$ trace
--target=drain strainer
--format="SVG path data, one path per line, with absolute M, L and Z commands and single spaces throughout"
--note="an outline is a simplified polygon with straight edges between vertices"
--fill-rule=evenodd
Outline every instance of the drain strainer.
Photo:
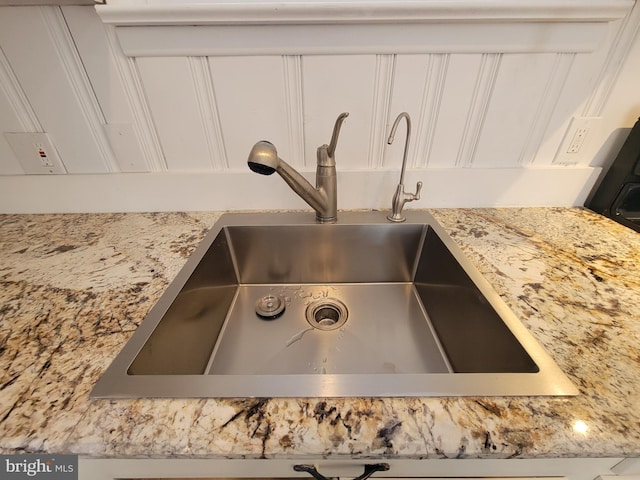
M 306 318 L 309 324 L 316 329 L 325 330 L 332 330 L 340 328 L 347 321 L 348 315 L 348 311 L 344 303 L 335 298 L 323 298 L 313 302 L 307 306 L 306 313 Z
M 281 316 L 284 312 L 286 305 L 285 299 L 282 297 L 269 294 L 258 299 L 256 303 L 256 314 L 261 318 L 265 320 L 272 320 Z

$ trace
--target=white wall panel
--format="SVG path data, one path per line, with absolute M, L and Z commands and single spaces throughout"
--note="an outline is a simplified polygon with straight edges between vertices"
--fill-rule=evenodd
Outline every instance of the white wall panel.
M 386 149 L 389 130 L 395 117 L 388 118 L 396 114 L 390 110 L 391 98 L 394 87 L 395 65 L 396 55 L 376 55 L 376 62 L 374 78 L 374 86 L 372 102 L 372 119 L 370 133 L 369 165 L 373 167 L 381 167 L 384 163 L 384 154 Z
M 412 137 L 408 153 L 408 162 L 410 166 L 416 163 L 417 152 L 421 144 L 426 143 L 424 139 L 426 135 L 424 124 L 429 125 L 433 118 L 428 113 L 424 112 L 428 95 L 426 91 L 427 81 L 432 60 L 436 55 L 429 54 L 419 55 L 405 55 L 396 55 L 394 64 L 393 81 L 390 103 L 389 113 L 385 127 L 384 136 L 385 145 L 383 155 L 383 165 L 394 169 L 400 169 L 403 155 L 406 126 L 400 126 L 396 138 L 391 146 L 387 145 L 386 141 L 393 123 L 398 114 L 405 111 L 409 114 L 412 120 Z
M 466 117 L 463 131 L 455 163 L 456 167 L 470 167 L 474 160 L 486 116 L 487 110 L 491 102 L 497 76 L 502 58 L 502 53 L 481 54 L 479 68 L 474 77 L 474 85 Z
M 0 47 L 0 133 L 7 132 L 37 131 L 41 129 L 39 122 L 32 109 L 26 96 L 22 90 L 2 49 Z M 3 135 L 0 135 L 0 174 L 22 174 L 24 170 Z
M 525 139 L 521 152 L 519 161 L 517 163 L 524 166 L 533 164 L 546 134 L 549 131 L 550 121 L 556 111 L 565 90 L 567 79 L 575 62 L 576 54 L 562 53 L 558 53 L 555 57 L 554 62 L 539 103 L 535 113 L 533 122 L 529 133 Z
M 443 168 L 455 166 L 460 153 L 472 108 L 472 103 L 477 94 L 476 85 L 481 66 L 482 54 L 431 54 L 429 55 L 399 55 L 396 62 L 392 107 L 393 114 L 405 110 L 411 115 L 413 122 L 413 138 L 408 157 L 409 166 Z M 392 148 L 388 148 L 384 164 L 398 164 L 398 152 L 394 150 L 393 158 L 389 157 Z
M 317 146 L 329 142 L 335 120 L 342 111 L 351 112 L 343 126 L 337 148 L 337 163 L 341 178 L 340 207 L 372 206 L 371 192 L 392 191 L 401 164 L 405 129 L 401 126 L 393 146 L 385 145 L 391 124 L 400 111 L 409 111 L 413 121 L 407 184 L 413 184 L 417 175 L 437 179 L 419 206 L 435 204 L 456 185 L 477 175 L 518 185 L 518 172 L 528 179 L 522 203 L 544 200 L 531 185 L 565 171 L 577 188 L 592 181 L 587 158 L 574 170 L 554 165 L 540 173 L 533 167 L 549 167 L 573 115 L 601 116 L 622 63 L 640 26 L 640 12 L 617 21 L 628 1 L 599 2 L 598 10 L 610 12 L 605 16 L 572 4 L 567 11 L 530 6 L 526 11 L 514 0 L 506 17 L 490 18 L 497 12 L 458 7 L 453 12 L 424 1 L 413 14 L 388 1 L 388 13 L 377 21 L 359 17 L 355 25 L 338 15 L 330 30 L 318 22 L 312 26 L 294 20 L 311 12 L 297 5 L 288 25 L 280 24 L 284 10 L 254 17 L 265 25 L 247 22 L 246 8 L 227 4 L 227 13 L 184 9 L 173 21 L 169 10 L 154 20 L 141 12 L 121 12 L 102 26 L 92 7 L 3 7 L 0 12 L 0 48 L 14 80 L 0 79 L 0 128 L 50 132 L 70 173 L 149 171 L 177 177 L 207 174 L 222 188 L 232 188 L 228 178 L 238 176 L 238 189 L 248 184 L 247 199 L 227 198 L 225 191 L 214 194 L 216 204 L 204 203 L 202 208 L 266 207 L 265 199 L 278 199 L 271 207 L 305 207 L 279 178 L 265 179 L 247 171 L 246 158 L 253 143 L 264 138 L 273 142 L 284 160 L 314 176 Z M 11 159 L 0 135 L 0 174 L 22 174 L 16 159 Z M 504 185 L 508 195 L 489 199 L 471 191 L 465 194 L 485 205 L 510 203 L 521 194 Z M 458 194 L 438 206 L 456 206 Z M 312 17 L 328 14 L 318 3 Z M 205 188 L 193 198 L 211 200 Z M 232 22 L 222 28 L 219 20 L 230 14 Z M 635 93 L 627 109 L 637 104 Z M 401 21 L 387 15 L 401 13 Z
M 62 9 L 66 23 L 73 37 L 84 67 L 91 80 L 92 88 L 100 104 L 100 108 L 105 118 L 105 132 L 111 143 L 119 171 L 137 172 L 150 170 L 139 140 L 138 131 L 141 127 L 133 116 L 133 104 L 125 91 L 124 78 L 118 65 L 117 58 L 113 55 L 106 29 L 93 9 L 79 6 L 67 6 Z
M 17 117 L 14 113 L 2 85 L 0 84 L 0 175 L 20 174 L 25 172 L 21 166 L 3 135 L 1 135 L 2 132 L 16 132 L 21 131 L 21 126 Z
M 209 146 L 206 129 L 212 126 L 208 118 L 203 118 L 200 103 L 210 101 L 205 92 L 198 88 L 199 76 L 206 74 L 203 70 L 193 66 L 191 59 L 187 57 L 164 57 L 162 58 L 138 58 L 136 62 L 139 70 L 145 96 L 147 100 L 165 157 L 167 170 L 176 171 L 210 170 L 212 166 L 212 157 Z
M 283 57 L 277 56 L 266 56 L 262 57 L 209 57 L 209 66 L 216 97 L 217 107 L 221 120 L 221 126 L 226 154 L 226 163 L 230 170 L 248 171 L 246 161 L 250 150 L 254 143 L 260 140 L 270 140 L 276 147 L 281 158 L 293 165 L 300 165 L 302 160 L 291 155 L 292 150 L 291 146 L 296 137 L 301 137 L 302 125 L 290 121 L 289 106 L 293 103 L 299 104 L 297 83 L 300 81 L 295 79 L 295 68 L 291 79 Z
M 451 55 L 448 66 L 447 76 L 440 103 L 439 115 L 435 130 L 432 147 L 425 159 L 427 165 L 434 167 L 453 167 L 461 163 L 465 136 L 469 134 L 471 118 L 473 111 L 472 106 L 478 92 L 476 88 L 484 58 L 486 63 L 486 56 L 469 54 Z
M 82 66 L 75 63 L 73 46 L 56 7 L 3 7 L 0 16 L 0 45 L 38 118 L 44 131 L 50 133 L 68 171 L 74 173 L 97 173 L 111 171 L 108 146 L 104 138 L 100 138 L 98 114 L 91 99 L 92 92 L 87 91 L 88 85 L 82 75 Z
M 598 116 L 602 113 L 599 108 L 592 108 L 597 104 L 601 104 L 602 98 L 595 93 L 606 95 L 601 89 L 593 89 L 603 81 L 608 84 L 610 80 L 609 76 L 614 74 L 602 66 L 607 64 L 611 53 L 612 44 L 618 25 L 612 25 L 611 32 L 611 38 L 596 51 L 591 54 L 575 54 L 574 58 L 561 93 L 558 97 L 553 113 L 548 117 L 547 128 L 534 160 L 536 165 L 547 165 L 552 162 L 559 146 L 562 141 L 572 116 Z M 632 98 L 636 95 L 631 88 L 627 97 Z M 590 163 L 591 159 L 587 157 L 582 163 L 586 165 Z M 604 72 L 608 72 L 604 78 L 599 78 Z M 604 138 L 597 143 L 602 144 Z
M 556 54 L 537 54 L 533 55 L 517 54 L 503 54 L 485 115 L 477 148 L 474 153 L 472 165 L 476 167 L 505 167 L 518 164 L 524 146 L 534 124 L 538 107 L 543 98 L 548 80 L 553 70 Z
M 339 170 L 366 168 L 376 164 L 380 159 L 372 157 L 372 136 L 374 105 L 374 98 L 377 65 L 375 55 L 345 55 L 341 56 L 307 56 L 302 58 L 305 126 L 305 160 L 308 165 L 315 165 L 317 147 L 330 141 L 335 121 L 340 113 L 349 111 L 350 115 L 344 122 L 336 151 L 336 163 Z M 384 137 L 385 133 L 381 131 L 377 133 Z

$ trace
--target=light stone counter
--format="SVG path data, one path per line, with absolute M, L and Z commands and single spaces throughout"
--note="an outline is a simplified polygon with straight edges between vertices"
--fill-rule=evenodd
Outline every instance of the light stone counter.
M 576 397 L 325 399 L 214 399 L 92 400 L 87 397 L 94 383 L 113 359 L 219 214 L 213 213 L 50 215 L 0 215 L 0 453 L 49 451 L 99 457 L 264 458 L 335 455 L 398 458 L 507 458 L 640 456 L 640 235 L 601 217 L 580 209 L 532 208 L 522 209 L 438 210 L 432 212 L 582 393 Z

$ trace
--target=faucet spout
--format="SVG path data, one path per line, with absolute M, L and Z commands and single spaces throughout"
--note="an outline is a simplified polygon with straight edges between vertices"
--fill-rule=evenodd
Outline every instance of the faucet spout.
M 308 181 L 296 170 L 280 158 L 280 162 L 276 171 L 291 188 L 297 194 L 311 206 L 317 212 L 317 218 L 325 218 L 332 215 L 328 207 L 328 200 L 326 191 L 315 187 Z M 327 222 L 319 220 L 320 223 L 327 223 Z
M 257 142 L 253 147 L 248 158 L 248 166 L 252 171 L 265 175 L 270 175 L 277 172 L 291 188 L 316 211 L 316 222 L 321 223 L 335 223 L 337 219 L 337 177 L 335 163 L 335 151 L 339 133 L 342 123 L 349 114 L 345 112 L 340 115 L 335 123 L 330 145 L 323 144 L 317 150 L 316 187 L 312 186 L 300 173 L 278 156 L 275 146 L 267 141 Z

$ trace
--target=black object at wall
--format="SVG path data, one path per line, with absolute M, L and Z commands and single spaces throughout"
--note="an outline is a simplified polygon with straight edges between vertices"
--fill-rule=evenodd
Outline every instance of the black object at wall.
M 640 118 L 635 124 L 617 156 L 602 181 L 597 187 L 585 204 L 586 207 L 634 230 L 640 232 Z

